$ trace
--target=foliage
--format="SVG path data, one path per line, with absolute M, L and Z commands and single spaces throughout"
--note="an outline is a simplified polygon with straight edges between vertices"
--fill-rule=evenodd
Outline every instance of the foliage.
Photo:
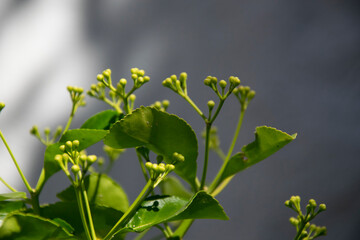
M 182 239 L 195 219 L 213 219 L 228 220 L 227 215 L 215 196 L 221 192 L 236 174 L 269 157 L 296 138 L 296 134 L 291 135 L 271 127 L 261 126 L 256 128 L 254 141 L 234 153 L 235 147 L 246 110 L 256 93 L 248 87 L 240 85 L 239 78 L 231 76 L 227 81 L 211 76 L 205 78 L 204 82 L 215 94 L 219 101 L 208 100 L 207 115 L 192 101 L 187 90 L 187 74 L 173 75 L 163 81 L 163 85 L 173 91 L 185 100 L 203 120 L 205 127 L 204 163 L 201 167 L 201 173 L 198 178 L 198 141 L 195 133 L 189 124 L 183 119 L 167 112 L 170 102 L 166 100 L 135 108 L 135 92 L 151 79 L 143 71 L 134 67 L 131 71 L 132 87 L 127 91 L 128 80 L 122 78 L 113 86 L 110 69 L 97 76 L 98 83 L 91 85 L 88 95 L 106 103 L 111 109 L 97 113 L 85 121 L 79 129 L 70 129 L 72 120 L 79 107 L 85 105 L 83 88 L 68 86 L 72 107 L 68 121 L 64 128 L 58 127 L 53 133 L 47 127 L 42 135 L 36 125 L 30 131 L 46 148 L 44 155 L 44 165 L 35 188 L 31 187 L 11 151 L 1 131 L 0 135 L 29 193 L 19 192 L 0 178 L 0 179 L 12 192 L 0 194 L 0 239 L 125 239 L 127 232 L 141 232 L 137 238 L 142 238 L 151 227 L 157 227 L 166 239 Z M 136 157 L 145 179 L 146 183 L 136 199 L 130 205 L 124 189 L 107 174 L 119 156 L 126 148 L 135 148 Z M 229 150 L 226 154 L 222 151 L 214 122 L 220 113 L 227 98 L 233 94 L 239 101 L 239 118 Z M 45 184 L 55 173 L 60 171 L 66 175 L 71 185 L 57 195 L 60 201 L 49 205 L 39 203 L 39 197 Z M 314 230 L 318 237 L 317 229 L 307 224 L 320 210 L 315 213 L 312 201 L 305 217 L 298 209 L 296 201 L 290 200 L 286 205 L 297 211 L 299 215 L 298 219 L 292 221 L 297 227 L 299 239 L 312 239 L 310 235 Z M 207 185 L 207 168 L 211 149 L 223 160 L 223 164 L 211 183 Z M 108 158 L 107 168 L 104 168 L 104 158 L 86 154 L 85 150 L 92 145 L 103 140 L 104 144 L 104 151 Z M 305 228 L 310 228 L 308 235 L 303 234 Z M 0 103 L 0 112 L 6 104 Z

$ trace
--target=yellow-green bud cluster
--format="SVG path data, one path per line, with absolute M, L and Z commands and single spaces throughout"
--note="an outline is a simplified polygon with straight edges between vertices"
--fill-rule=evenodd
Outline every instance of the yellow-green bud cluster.
M 5 106 L 5 103 L 1 102 L 0 103 L 0 113 L 2 111 Z
M 155 182 L 160 179 L 162 180 L 166 175 L 175 169 L 175 166 L 172 164 L 167 164 L 161 163 L 157 164 L 157 163 L 146 162 L 145 166 L 148 170 L 150 175 L 150 179 Z
M 173 160 L 173 164 L 175 164 L 179 162 L 183 162 L 185 161 L 185 157 L 181 154 L 176 152 L 174 152 L 172 156 Z
M 86 104 L 84 100 L 84 97 L 83 92 L 84 92 L 83 88 L 72 86 L 68 86 L 67 89 L 69 91 L 71 98 L 72 101 L 74 105 L 79 106 L 84 106 Z
M 187 82 L 186 84 L 187 78 L 187 73 L 183 72 L 179 75 L 179 79 L 176 75 L 172 75 L 164 80 L 163 79 L 162 85 L 169 88 L 180 95 L 184 96 L 187 95 Z
M 229 80 L 230 85 L 228 90 L 229 91 L 225 93 L 225 88 L 226 88 L 228 84 L 227 81 L 223 80 L 217 81 L 219 80 L 215 77 L 213 76 L 209 76 L 205 78 L 204 83 L 205 85 L 210 87 L 219 97 L 220 99 L 224 99 L 229 95 L 230 95 L 233 90 L 240 84 L 240 80 L 238 77 L 230 76 L 228 82 Z M 221 92 L 219 92 L 218 85 L 220 86 Z
M 319 227 L 313 224 L 310 224 L 310 221 L 314 219 L 316 215 L 321 212 L 326 210 L 326 204 L 320 204 L 316 212 L 317 203 L 314 199 L 310 199 L 306 207 L 306 214 L 302 214 L 300 203 L 301 200 L 299 196 L 293 196 L 288 200 L 284 202 L 286 206 L 292 209 L 298 214 L 297 218 L 293 217 L 289 218 L 290 223 L 295 226 L 298 232 L 297 235 L 301 237 L 298 239 L 313 239 L 320 236 L 326 235 L 326 227 Z
M 160 111 L 166 112 L 167 109 L 170 104 L 171 103 L 167 100 L 163 100 L 162 102 L 158 101 L 157 100 L 154 104 L 150 105 L 150 106 L 155 108 Z
M 247 107 L 249 103 L 255 96 L 256 92 L 253 90 L 251 90 L 249 86 L 240 86 L 236 88 L 234 88 L 233 92 L 239 101 L 243 109 L 246 110 Z
M 134 83 L 134 87 L 137 88 L 141 87 L 144 84 L 150 81 L 150 77 L 145 75 L 145 71 L 143 69 L 133 68 L 131 70 L 131 78 L 133 79 Z
M 40 140 L 43 144 L 48 145 L 52 144 L 56 139 L 57 138 L 59 137 L 62 132 L 62 127 L 60 126 L 59 125 L 55 131 L 55 132 L 51 137 L 51 129 L 47 127 L 44 129 L 44 133 L 45 137 L 43 138 L 40 134 L 38 127 L 35 124 L 30 130 L 30 134 L 33 135 Z
M 90 96 L 93 97 L 95 97 L 102 100 L 103 99 L 105 98 L 105 87 L 104 83 L 99 81 L 97 84 L 91 84 L 90 90 L 86 93 Z M 103 75 L 97 75 L 99 76 L 97 77 L 102 76 L 103 79 Z

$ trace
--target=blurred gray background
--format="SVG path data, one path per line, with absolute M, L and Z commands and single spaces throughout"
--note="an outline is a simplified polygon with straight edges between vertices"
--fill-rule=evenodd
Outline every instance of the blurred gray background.
M 112 69 L 114 79 L 130 78 L 130 67 L 144 68 L 152 80 L 137 92 L 136 105 L 147 105 L 157 100 L 170 99 L 169 112 L 177 114 L 189 122 L 198 133 L 200 149 L 198 169 L 202 169 L 203 143 L 200 134 L 204 127 L 201 119 L 185 101 L 160 84 L 169 75 L 187 71 L 189 94 L 202 110 L 206 110 L 206 101 L 216 99 L 212 91 L 203 85 L 203 79 L 209 74 L 225 80 L 231 75 L 238 76 L 244 85 L 250 85 L 257 93 L 246 114 L 237 148 L 252 141 L 255 126 L 269 125 L 291 133 L 299 133 L 296 140 L 268 159 L 239 174 L 217 198 L 229 216 L 231 221 L 197 220 L 184 239 L 248 239 L 253 240 L 292 239 L 296 231 L 287 220 L 294 213 L 282 203 L 292 195 L 301 195 L 304 205 L 310 197 L 325 203 L 329 209 L 313 222 L 328 227 L 328 240 L 358 239 L 360 232 L 360 148 L 359 144 L 360 128 L 360 10 L 358 1 L 323 0 L 305 1 L 266 0 L 252 1 L 135 1 L 94 1 L 49 1 L 1 0 L 0 8 L 0 100 L 7 104 L 0 117 L 0 127 L 31 184 L 35 185 L 42 165 L 44 149 L 37 140 L 27 133 L 35 123 L 42 129 L 47 126 L 65 125 L 71 105 L 65 86 L 76 85 L 88 89 L 91 83 L 96 83 L 96 75 L 108 67 Z M 132 201 L 145 183 L 134 152 L 129 150 L 116 164 L 110 175 L 123 185 Z M 215 123 L 219 129 L 222 149 L 227 150 L 238 118 L 239 106 L 234 96 L 226 102 L 222 113 Z M 0 144 L 0 176 L 20 190 L 25 189 L 5 148 Z M 41 202 L 56 202 L 56 193 L 69 185 L 63 174 L 56 174 L 45 187 Z M 79 109 L 72 127 L 79 127 L 84 120 L 96 112 L 109 107 L 93 99 L 87 98 L 88 107 Z M 221 163 L 215 155 L 211 155 L 208 181 L 212 179 Z M 0 186 L 1 193 L 8 191 L 4 186 Z M 159 231 L 155 230 L 149 236 L 157 235 Z M 95 146 L 94 153 L 101 154 Z

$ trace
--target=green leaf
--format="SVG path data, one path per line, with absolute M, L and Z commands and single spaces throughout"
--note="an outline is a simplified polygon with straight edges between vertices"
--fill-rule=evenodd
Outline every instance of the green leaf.
M 57 203 L 41 207 L 41 215 L 50 219 L 55 219 L 59 218 L 65 221 L 71 225 L 74 229 L 74 235 L 85 239 L 85 235 L 78 207 L 76 202 L 57 202 Z M 95 205 L 91 205 L 90 207 L 95 230 L 98 237 L 103 238 L 111 229 L 121 217 L 123 213 L 114 209 Z M 115 238 L 112 239 L 123 239 L 123 235 L 120 235 Z
M 227 178 L 265 159 L 276 152 L 296 138 L 296 134 L 290 135 L 286 133 L 271 127 L 264 126 L 256 127 L 255 137 L 255 141 L 249 144 L 244 146 L 241 153 L 236 154 L 230 158 L 221 177 L 220 182 Z
M 8 193 L 0 194 L 0 201 L 9 200 L 22 199 L 26 199 L 26 193 L 24 192 L 10 192 L 12 193 Z
M 215 219 L 228 220 L 228 218 L 217 200 L 203 191 L 198 191 L 189 201 L 175 196 L 153 196 L 144 201 L 139 209 L 123 230 L 140 232 L 152 226 L 165 222 L 188 219 Z
M 142 107 L 127 115 L 123 119 L 114 124 L 109 133 L 104 139 L 105 144 L 115 148 L 131 148 L 140 146 L 144 146 L 156 153 L 164 156 L 165 162 L 169 163 L 173 162 L 172 156 L 175 151 L 181 154 L 186 158 L 184 162 L 176 164 L 175 172 L 187 181 L 194 187 L 197 167 L 196 161 L 198 153 L 198 148 L 196 136 L 191 127 L 182 119 L 177 116 L 163 112 L 151 107 Z
M 126 194 L 120 185 L 108 176 L 104 174 L 93 173 L 90 175 L 86 176 L 84 182 L 90 204 L 95 204 L 101 206 L 110 207 L 120 211 L 124 212 L 128 209 L 129 205 L 128 199 Z M 57 197 L 64 201 L 74 201 L 76 198 L 73 186 L 71 185 L 66 189 L 58 194 L 57 193 Z
M 19 213 L 15 213 L 7 216 L 4 220 L 3 224 L 0 229 L 0 239 L 6 240 L 10 239 L 23 240 L 28 240 L 51 239 L 77 239 L 65 230 L 57 223 L 48 219 L 35 215 L 31 214 Z
M 186 199 L 190 199 L 192 196 L 192 195 L 183 185 L 179 179 L 174 176 L 167 176 L 159 185 L 159 186 L 163 195 L 168 195 L 175 196 Z
M 123 114 L 119 114 L 119 113 L 113 110 L 105 110 L 94 115 L 84 122 L 84 123 L 81 127 L 81 129 L 101 129 L 106 130 L 110 129 L 111 125 L 115 123 L 115 122 L 123 117 Z
M 57 162 L 54 160 L 55 154 L 63 154 L 59 149 L 60 145 L 64 144 L 67 141 L 79 140 L 80 144 L 78 148 L 79 151 L 83 150 L 96 143 L 102 140 L 108 132 L 107 130 L 85 129 L 75 129 L 73 130 L 68 130 L 61 138 L 59 142 L 48 146 L 45 151 L 44 163 L 45 175 L 46 180 L 61 169 Z
M 13 212 L 16 211 L 20 210 L 25 209 L 25 205 L 24 202 L 20 201 L 0 201 L 0 227 L 2 226 L 3 220 L 8 214 Z

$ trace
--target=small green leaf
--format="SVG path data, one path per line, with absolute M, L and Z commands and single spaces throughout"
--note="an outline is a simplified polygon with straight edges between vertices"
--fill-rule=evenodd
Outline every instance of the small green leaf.
M 220 182 L 227 178 L 265 159 L 279 150 L 287 144 L 296 138 L 296 134 L 290 135 L 274 128 L 265 126 L 261 126 L 256 128 L 255 137 L 255 141 L 243 147 L 241 153 L 238 153 L 231 157 L 227 164 L 222 176 Z
M 3 220 L 7 215 L 15 211 L 21 210 L 26 208 L 24 202 L 20 201 L 0 201 L 0 227 L 1 227 Z
M 45 151 L 44 163 L 45 175 L 46 180 L 61 169 L 57 162 L 54 160 L 55 154 L 63 154 L 59 149 L 60 145 L 64 144 L 67 141 L 79 140 L 80 144 L 78 150 L 80 151 L 102 140 L 108 132 L 107 130 L 85 129 L 75 129 L 73 130 L 68 130 L 61 138 L 59 142 L 48 146 Z
M 128 198 L 121 186 L 108 176 L 104 174 L 93 173 L 90 175 L 86 176 L 84 182 L 90 204 L 95 204 L 101 206 L 110 207 L 120 211 L 125 212 L 129 206 Z M 57 197 L 64 201 L 72 201 L 76 200 L 74 189 L 71 185 L 66 189 L 58 194 L 57 193 Z
M 152 226 L 165 222 L 187 219 L 216 219 L 227 220 L 228 218 L 217 200 L 203 191 L 200 191 L 193 196 L 189 201 L 175 196 L 153 196 L 144 201 L 139 209 L 123 230 L 140 232 Z
M 179 179 L 174 176 L 169 176 L 163 180 L 159 185 L 160 188 L 163 195 L 168 195 L 175 196 L 186 199 L 190 199 L 192 195 L 183 185 Z
M 84 123 L 81 127 L 81 129 L 101 129 L 106 130 L 110 129 L 111 125 L 123 117 L 123 114 L 119 114 L 119 113 L 113 110 L 105 110 L 94 115 L 84 122 Z
M 115 148 L 131 148 L 140 146 L 144 146 L 156 153 L 164 156 L 165 162 L 169 163 L 173 162 L 172 156 L 174 152 L 180 153 L 185 157 L 185 161 L 176 164 L 175 172 L 187 181 L 194 187 L 197 167 L 196 161 L 198 152 L 198 148 L 196 136 L 191 127 L 182 119 L 177 116 L 163 112 L 151 107 L 142 107 L 127 115 L 123 119 L 114 124 L 109 133 L 104 139 L 105 144 Z
M 85 235 L 78 207 L 76 201 L 74 202 L 57 202 L 57 203 L 41 207 L 41 215 L 50 219 L 55 219 L 59 218 L 65 221 L 71 225 L 74 229 L 74 234 L 82 239 L 85 239 Z M 92 217 L 97 236 L 101 238 L 105 236 L 121 217 L 123 213 L 114 209 L 95 205 L 90 205 Z M 118 235 L 117 237 L 112 239 L 123 239 L 123 235 Z
M 26 199 L 26 193 L 24 192 L 10 192 L 12 193 L 8 193 L 0 194 L 0 201 L 9 200 L 22 199 Z
M 57 223 L 48 219 L 35 215 L 31 214 L 19 213 L 15 213 L 7 216 L 4 220 L 3 224 L 0 229 L 0 239 L 3 240 L 13 239 L 22 240 L 28 240 L 51 239 L 78 239 L 69 233 L 64 229 Z

